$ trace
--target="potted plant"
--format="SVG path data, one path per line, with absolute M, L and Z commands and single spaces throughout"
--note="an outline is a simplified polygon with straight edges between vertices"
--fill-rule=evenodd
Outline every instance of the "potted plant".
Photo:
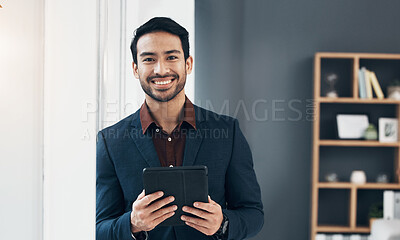
M 371 227 L 374 220 L 381 218 L 383 218 L 383 203 L 381 202 L 377 203 L 375 203 L 370 206 L 368 215 L 369 219 L 370 227 Z

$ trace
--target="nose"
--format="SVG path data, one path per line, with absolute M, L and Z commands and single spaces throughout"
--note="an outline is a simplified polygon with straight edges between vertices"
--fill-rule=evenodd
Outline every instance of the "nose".
M 161 60 L 157 62 L 154 68 L 154 72 L 155 74 L 164 75 L 168 73 L 169 73 L 169 68 L 167 64 L 163 61 L 162 62 Z

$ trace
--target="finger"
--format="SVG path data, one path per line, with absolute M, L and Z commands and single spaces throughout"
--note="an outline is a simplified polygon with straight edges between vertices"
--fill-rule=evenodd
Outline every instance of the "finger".
M 147 195 L 143 198 L 140 200 L 139 200 L 142 206 L 143 205 L 149 205 L 149 204 L 163 196 L 164 193 L 162 191 L 158 191 L 160 192 L 157 192 Z
M 202 226 L 197 225 L 189 222 L 185 222 L 185 224 L 203 233 L 203 234 L 210 235 L 212 235 L 209 233 L 209 229 Z
M 186 222 L 189 222 L 194 224 L 200 226 L 207 228 L 208 228 L 208 224 L 207 220 L 201 218 L 191 217 L 184 215 L 181 216 L 181 220 L 182 220 Z
M 158 210 L 168 204 L 174 201 L 176 199 L 172 196 L 165 198 L 155 202 L 148 206 L 148 210 L 151 212 L 154 212 Z
M 209 212 L 205 212 L 205 211 L 189 207 L 185 206 L 181 209 L 185 212 L 192 214 L 196 216 L 204 219 L 208 219 L 209 218 L 211 214 Z
M 153 220 L 154 227 L 158 225 L 162 222 L 171 217 L 175 214 L 175 212 L 172 212 L 165 214 L 156 219 Z
M 195 209 L 196 208 L 198 208 L 205 211 L 212 213 L 216 212 L 216 205 L 210 203 L 196 202 L 194 204 Z
M 157 211 L 151 214 L 150 218 L 153 219 L 153 220 L 158 218 L 171 212 L 173 212 L 177 210 L 177 206 L 175 205 L 165 208 L 160 209 Z

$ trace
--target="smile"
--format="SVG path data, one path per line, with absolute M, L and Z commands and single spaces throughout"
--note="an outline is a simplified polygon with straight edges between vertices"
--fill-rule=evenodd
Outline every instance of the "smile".
M 172 82 L 172 80 L 168 80 L 164 81 L 154 81 L 155 84 L 160 85 L 164 85 L 168 84 Z

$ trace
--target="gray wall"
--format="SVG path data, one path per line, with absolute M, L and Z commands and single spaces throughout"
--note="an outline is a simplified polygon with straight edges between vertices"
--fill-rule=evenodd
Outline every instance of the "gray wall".
M 237 117 L 252 149 L 256 170 L 261 187 L 265 209 L 265 226 L 256 239 L 290 240 L 309 239 L 310 221 L 311 132 L 313 123 L 308 119 L 313 116 L 308 114 L 312 109 L 308 104 L 313 95 L 312 73 L 313 69 L 313 56 L 316 51 L 400 53 L 400 1 L 394 0 L 377 1 L 369 0 L 324 0 L 280 1 L 197 0 L 195 5 L 196 53 L 196 103 L 223 113 L 228 113 Z

